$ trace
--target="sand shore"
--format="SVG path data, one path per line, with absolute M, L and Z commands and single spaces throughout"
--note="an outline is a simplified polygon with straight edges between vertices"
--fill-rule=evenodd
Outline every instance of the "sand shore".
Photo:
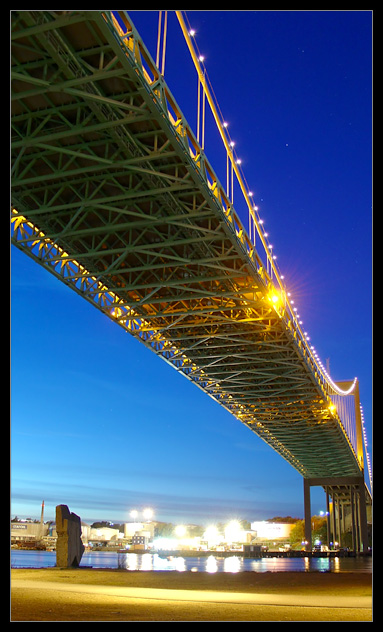
M 43 569 L 11 569 L 11 621 L 309 621 L 372 621 L 372 578 L 370 573 L 320 573 L 268 572 L 214 573 L 130 571 L 95 569 L 68 569 L 47 568 Z

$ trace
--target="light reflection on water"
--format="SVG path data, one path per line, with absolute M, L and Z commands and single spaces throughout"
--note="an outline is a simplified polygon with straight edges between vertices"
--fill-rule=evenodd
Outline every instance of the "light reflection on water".
M 306 557 L 300 558 L 245 558 L 238 556 L 221 557 L 212 555 L 204 557 L 161 556 L 153 553 L 121 553 L 106 551 L 93 552 L 85 552 L 81 561 L 80 567 L 106 568 L 119 568 L 129 571 L 174 571 L 183 572 L 188 571 L 213 573 L 220 572 L 235 573 L 243 571 L 264 572 L 307 572 L 311 571 L 322 572 L 348 572 L 352 571 L 371 572 L 372 566 L 372 557 L 340 558 L 310 558 Z M 56 553 L 45 551 L 25 551 L 11 550 L 11 568 L 37 568 L 54 567 L 56 563 Z

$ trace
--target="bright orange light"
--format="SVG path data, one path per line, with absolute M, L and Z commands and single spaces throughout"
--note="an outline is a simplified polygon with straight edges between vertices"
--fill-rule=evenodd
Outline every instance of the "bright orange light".
M 273 289 L 272 289 L 269 294 L 268 299 L 273 305 L 274 307 L 278 307 L 280 306 L 282 302 L 282 298 L 280 293 L 277 290 Z

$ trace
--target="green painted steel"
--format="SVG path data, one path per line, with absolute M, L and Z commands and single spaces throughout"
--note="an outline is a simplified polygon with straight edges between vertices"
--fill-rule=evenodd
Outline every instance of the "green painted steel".
M 253 245 L 172 96 L 125 12 L 120 12 L 121 31 L 110 11 L 12 11 L 12 242 L 195 383 L 277 451 L 305 477 L 362 476 L 363 469 L 336 412 L 330 410 L 331 392 L 294 322 L 288 306 L 283 300 L 273 300 L 274 287 L 265 263 Z

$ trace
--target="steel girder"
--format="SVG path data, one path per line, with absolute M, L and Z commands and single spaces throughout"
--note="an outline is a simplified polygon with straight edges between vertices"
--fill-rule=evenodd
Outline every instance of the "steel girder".
M 13 242 L 195 383 L 277 451 L 305 477 L 360 475 L 361 469 L 339 417 L 329 410 L 329 393 L 295 328 L 286 307 L 270 302 L 271 279 L 174 100 L 125 12 L 119 12 L 120 29 L 111 12 L 73 11 L 12 11 L 12 168 Z

